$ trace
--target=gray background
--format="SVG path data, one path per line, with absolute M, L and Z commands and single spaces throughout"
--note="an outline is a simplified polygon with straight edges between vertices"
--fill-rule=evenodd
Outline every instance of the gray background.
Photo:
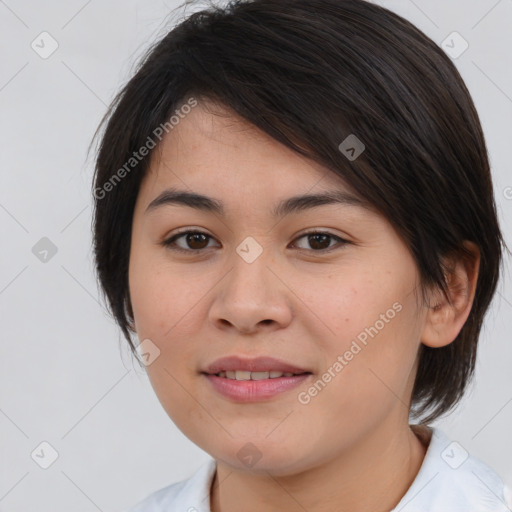
M 165 17 L 179 2 L 125 0 L 46 2 L 0 0 L 0 26 L 1 42 L 0 93 L 2 154 L 0 198 L 0 221 L 2 237 L 0 260 L 1 357 L 0 370 L 0 511 L 116 511 L 125 509 L 154 490 L 189 476 L 208 456 L 177 430 L 161 407 L 144 372 L 138 368 L 114 324 L 102 306 L 93 272 L 90 231 L 92 158 L 86 159 L 87 146 L 113 95 L 129 77 L 134 63 L 151 41 L 165 30 Z M 500 219 L 509 245 L 512 239 L 511 127 L 512 123 L 512 0 L 447 1 L 443 0 L 386 0 L 377 2 L 406 17 L 440 45 L 455 30 L 468 42 L 469 48 L 454 61 L 467 84 L 479 112 L 488 144 Z M 505 275 L 483 329 L 475 384 L 457 412 L 437 423 L 453 439 L 499 472 L 508 485 L 512 486 L 512 343 L 512 290 L 510 284 L 510 261 L 507 257 Z M 31 47 L 32 41 L 42 46 L 39 35 L 45 30 L 58 42 L 58 49 L 45 60 Z M 46 236 L 58 250 L 43 263 L 31 249 Z M 45 440 L 59 453 L 56 461 L 46 470 L 37 465 L 49 459 L 50 450 L 39 444 Z M 51 48 L 49 39 L 44 40 L 45 52 Z

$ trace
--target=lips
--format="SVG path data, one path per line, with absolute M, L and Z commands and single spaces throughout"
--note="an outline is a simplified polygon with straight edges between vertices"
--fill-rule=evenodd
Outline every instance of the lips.
M 270 357 L 263 357 L 251 358 L 236 356 L 228 356 L 216 360 L 205 368 L 202 372 L 213 391 L 235 403 L 251 403 L 271 400 L 289 392 L 312 377 L 312 372 L 300 366 Z
M 310 370 L 270 357 L 244 358 L 237 356 L 228 356 L 216 360 L 205 368 L 202 373 L 213 375 L 228 371 L 233 372 L 237 371 L 254 372 L 281 372 L 284 374 L 298 374 L 311 373 Z

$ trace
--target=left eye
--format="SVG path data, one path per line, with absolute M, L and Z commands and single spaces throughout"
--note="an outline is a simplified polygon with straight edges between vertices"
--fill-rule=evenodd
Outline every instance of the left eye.
M 313 249 L 318 249 L 313 252 L 318 252 L 322 251 L 326 252 L 331 250 L 334 247 L 330 245 L 330 241 L 335 240 L 338 242 L 337 246 L 343 246 L 349 242 L 333 234 L 326 232 L 311 232 L 302 235 L 295 240 L 299 240 L 303 238 L 307 238 L 310 245 Z
M 199 231 L 188 231 L 176 234 L 161 243 L 170 249 L 185 252 L 199 252 L 208 247 L 208 240 L 214 238 L 207 234 Z M 302 235 L 295 240 L 299 240 L 303 238 L 307 238 L 312 249 L 301 249 L 304 250 L 313 250 L 313 252 L 326 252 L 332 249 L 330 242 L 334 239 L 338 241 L 340 246 L 350 243 L 336 235 L 326 232 L 310 232 Z M 182 238 L 190 248 L 179 246 L 176 242 Z

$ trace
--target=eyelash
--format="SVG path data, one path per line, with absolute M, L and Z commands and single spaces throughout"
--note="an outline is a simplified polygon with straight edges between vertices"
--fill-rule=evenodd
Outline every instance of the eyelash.
M 177 233 L 162 242 L 162 245 L 171 250 L 190 254 L 195 253 L 197 254 L 206 251 L 209 247 L 202 249 L 183 249 L 175 244 L 176 240 L 190 234 L 197 234 L 206 236 L 209 240 L 214 238 L 212 236 L 200 231 L 192 230 Z M 294 240 L 298 240 L 307 236 L 316 235 L 325 235 L 338 241 L 338 248 L 341 248 L 345 245 L 352 243 L 338 236 L 328 232 L 318 231 L 305 232 Z M 336 244 L 335 246 L 325 249 L 318 250 L 298 249 L 302 251 L 311 251 L 315 253 L 329 253 L 336 249 Z

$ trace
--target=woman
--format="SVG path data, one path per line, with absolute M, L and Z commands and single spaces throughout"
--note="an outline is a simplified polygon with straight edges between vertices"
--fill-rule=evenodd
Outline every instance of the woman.
M 497 219 L 484 137 L 474 105 L 456 67 L 437 45 L 407 21 L 392 12 L 361 0 L 257 0 L 236 2 L 192 14 L 152 47 L 107 113 L 96 165 L 94 235 L 97 272 L 111 309 L 134 353 L 140 357 L 164 410 L 187 437 L 213 457 L 193 477 L 155 492 L 131 511 L 380 511 L 508 511 L 500 476 L 429 424 L 456 406 L 472 377 L 480 328 L 498 281 L 503 241 Z

